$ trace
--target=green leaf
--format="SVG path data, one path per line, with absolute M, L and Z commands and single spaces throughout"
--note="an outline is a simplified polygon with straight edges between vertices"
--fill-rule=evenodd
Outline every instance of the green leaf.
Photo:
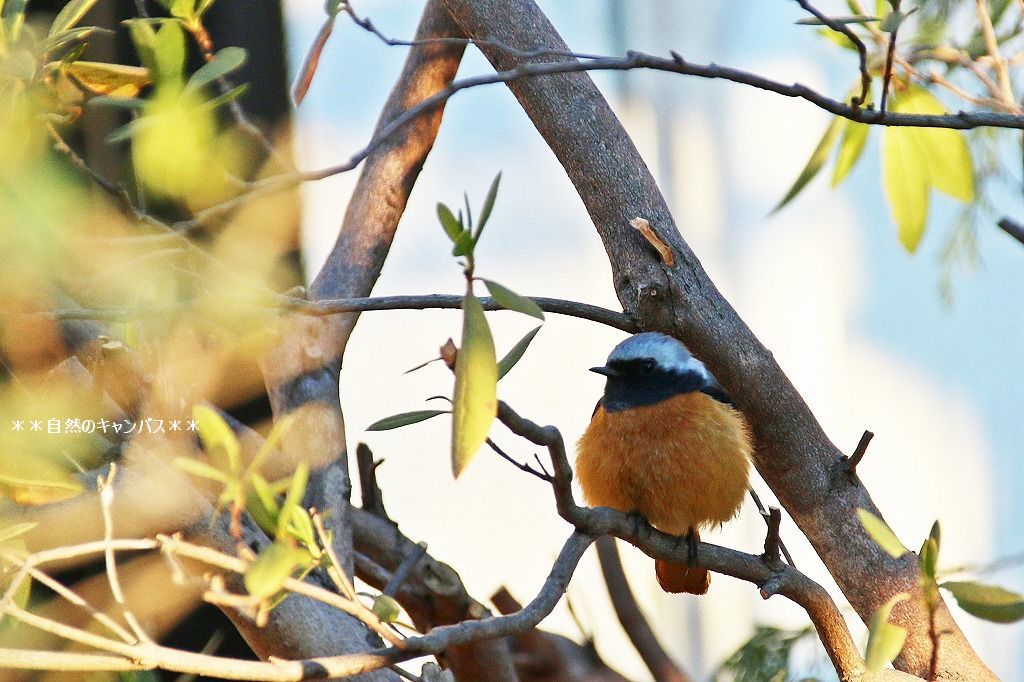
M 314 528 L 310 514 L 307 510 L 296 505 L 291 516 L 289 530 L 290 534 L 308 548 L 313 549 L 317 547 Z
M 177 457 L 174 461 L 175 466 L 193 475 L 217 481 L 229 485 L 235 481 L 228 474 L 214 467 L 202 462 L 186 457 Z
M 870 618 L 868 639 L 865 655 L 865 663 L 868 671 L 873 673 L 878 671 L 898 656 L 906 639 L 907 633 L 906 629 L 888 622 L 891 611 L 896 604 L 909 598 L 908 593 L 900 593 L 895 595 L 878 609 Z
M 258 474 L 253 473 L 249 481 L 255 496 L 249 500 L 245 510 L 252 517 L 259 527 L 269 534 L 273 533 L 277 525 L 279 510 L 274 494 L 266 480 Z
M 25 576 L 21 583 L 20 583 L 12 596 L 12 600 L 14 605 L 23 610 L 27 609 L 31 593 L 32 580 L 29 576 Z M 20 622 L 12 616 L 0 615 L 0 634 L 5 634 L 17 626 Z M 10 582 L 17 573 L 12 571 L 5 576 L 7 579 L 0 582 L 0 594 L 5 593 L 10 586 Z
M 0 544 L 8 541 L 31 530 L 33 528 L 38 524 L 34 522 L 20 522 L 0 529 Z
M 197 111 L 209 111 L 241 97 L 249 88 L 249 83 L 243 83 L 229 90 L 203 102 L 201 106 L 197 107 Z
M 482 307 L 479 301 L 474 295 L 470 283 L 463 298 L 462 308 L 464 312 L 461 344 L 456 358 L 452 429 L 452 463 L 454 476 L 458 477 L 475 455 L 488 436 L 491 424 L 497 412 L 497 368 L 493 338 Z
M 282 537 L 287 531 L 291 517 L 302 502 L 308 481 L 309 475 L 308 465 L 304 462 L 300 462 L 293 473 L 286 497 L 281 507 L 277 522 L 277 537 Z
M 938 128 L 906 128 L 905 131 L 917 147 L 917 155 L 922 158 L 931 185 L 953 198 L 966 203 L 972 202 L 975 197 L 973 163 L 964 131 Z M 919 86 L 912 86 L 905 92 L 894 96 L 892 106 L 893 112 L 940 115 L 948 113 L 939 100 L 927 90 Z
M 185 88 L 187 92 L 197 90 L 238 69 L 245 64 L 247 57 L 246 50 L 240 47 L 225 47 L 217 52 L 212 59 L 196 71 L 189 79 Z
M 851 121 L 846 121 L 843 127 L 843 133 L 839 145 L 836 163 L 832 180 L 832 188 L 838 187 L 852 169 L 859 159 L 865 146 L 870 128 L 868 125 Z
M 421 422 L 436 416 L 449 413 L 447 410 L 417 410 L 393 415 L 379 420 L 366 427 L 366 431 L 386 431 Z
M 283 438 L 290 430 L 297 419 L 297 412 L 291 412 L 275 422 L 270 432 L 260 448 L 257 454 L 250 462 L 246 469 L 246 477 L 254 472 L 258 472 L 264 460 L 276 449 Z
M 195 18 L 196 0 L 161 0 L 161 2 L 173 17 L 184 19 L 190 19 Z
M 381 594 L 376 596 L 372 607 L 372 611 L 382 622 L 389 623 L 394 622 L 399 616 L 401 612 L 401 606 L 395 599 L 387 595 Z
M 962 582 L 953 581 L 940 584 L 941 587 L 949 591 L 963 610 L 980 619 L 998 623 L 1012 623 L 1024 619 L 1024 595 L 995 586 L 966 581 Z
M 104 95 L 89 98 L 88 106 L 97 106 L 123 108 L 137 110 L 141 110 L 146 104 L 145 100 L 137 98 L 133 98 L 113 97 Z
M 225 459 L 226 469 L 234 478 L 238 478 L 241 472 L 240 447 L 237 437 L 223 418 L 217 411 L 205 405 L 199 404 L 193 407 L 193 418 L 196 422 L 197 430 L 205 450 L 213 457 L 221 456 Z
M 484 201 L 475 234 L 473 239 L 475 243 L 478 239 L 490 217 L 495 203 L 497 193 L 501 178 L 501 172 L 499 172 L 493 180 Z
M 893 218 L 897 226 L 900 241 L 909 252 L 914 253 L 923 236 L 927 219 L 929 200 L 929 173 L 926 160 L 920 151 L 911 128 L 888 127 L 882 133 L 882 177 L 883 185 Z
M 930 530 L 929 538 L 934 540 L 936 545 L 937 549 L 941 547 L 941 532 L 940 525 L 937 519 L 933 524 Z
M 463 232 L 463 228 L 461 224 L 455 217 L 451 210 L 443 202 L 438 202 L 436 209 L 439 220 L 445 232 L 454 244 Z
M 845 16 L 829 17 L 833 23 L 844 25 L 851 24 L 866 24 L 874 21 L 878 21 L 878 17 L 863 15 L 854 15 L 850 16 Z M 796 25 L 809 25 L 820 26 L 827 24 L 816 17 L 808 17 L 795 22 Z
M 518 294 L 494 281 L 481 278 L 489 292 L 497 304 L 503 308 L 534 317 L 543 321 L 545 318 L 543 310 L 532 300 Z
M 538 326 L 529 332 L 514 345 L 498 364 L 498 380 L 504 377 L 518 362 L 522 357 L 534 338 L 542 327 Z
M 74 27 L 91 8 L 96 4 L 97 0 L 73 0 L 63 7 L 52 22 L 48 33 L 48 37 L 54 37 Z
M 463 256 L 472 253 L 474 245 L 472 235 L 469 230 L 464 230 L 457 236 L 452 252 L 453 256 Z
M 275 542 L 257 557 L 245 573 L 243 581 L 247 591 L 252 595 L 263 600 L 277 593 L 299 563 L 299 558 L 295 548 L 284 541 Z
M 867 510 L 859 509 L 857 511 L 860 521 L 867 532 L 884 551 L 894 558 L 898 558 L 909 551 L 900 541 L 884 521 Z
M 24 23 L 27 0 L 8 0 L 3 8 L 3 25 L 9 41 L 13 42 L 17 41 Z
M 160 84 L 180 82 L 183 76 L 186 59 L 186 45 L 184 33 L 179 23 L 175 21 L 166 21 L 155 34 L 155 50 L 156 74 L 154 80 Z
M 130 121 L 126 124 L 116 129 L 107 135 L 106 140 L 108 144 L 115 144 L 131 138 L 156 124 L 156 117 L 146 117 L 144 116 Z
M 156 74 L 158 68 L 156 56 L 157 45 L 155 29 L 152 22 L 137 19 L 124 22 L 128 25 L 130 36 L 134 44 L 142 65 L 152 73 Z
M 48 53 L 56 51 L 74 42 L 81 41 L 95 33 L 101 33 L 113 35 L 114 32 L 100 27 L 92 26 L 74 28 L 49 37 L 44 40 L 41 47 L 42 53 Z
M 836 143 L 844 120 L 836 116 L 831 122 L 797 179 L 780 202 L 772 211 L 773 214 L 778 211 L 791 201 L 818 173 L 826 161 L 831 150 Z
M 933 538 L 929 538 L 924 539 L 919 555 L 919 561 L 922 573 L 929 579 L 934 580 L 936 576 L 936 571 L 938 555 L 938 545 Z

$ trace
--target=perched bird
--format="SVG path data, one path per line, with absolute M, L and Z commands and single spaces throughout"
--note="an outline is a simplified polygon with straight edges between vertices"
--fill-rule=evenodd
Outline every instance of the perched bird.
M 736 515 L 747 492 L 752 445 L 747 422 L 705 366 L 679 341 L 662 333 L 644 332 L 627 338 L 613 349 L 604 366 L 590 369 L 607 377 L 605 391 L 579 444 L 575 467 L 586 502 L 592 506 L 605 506 L 629 513 L 640 513 L 655 527 L 671 535 L 687 535 L 694 552 L 699 530 L 720 525 Z M 659 583 L 666 592 L 705 594 L 711 581 L 707 570 L 686 564 L 658 560 L 655 567 Z

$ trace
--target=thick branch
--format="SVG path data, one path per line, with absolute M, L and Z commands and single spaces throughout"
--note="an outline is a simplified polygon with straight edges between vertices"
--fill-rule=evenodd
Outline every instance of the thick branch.
M 511 90 L 565 168 L 590 213 L 610 259 L 616 291 L 626 313 L 637 318 L 642 328 L 662 330 L 682 339 L 707 364 L 731 394 L 751 424 L 755 438 L 757 469 L 820 555 L 853 607 L 865 620 L 895 592 L 919 592 L 916 559 L 911 555 L 893 560 L 866 534 L 854 512 L 858 507 L 880 514 L 860 482 L 834 483 L 841 456 L 768 350 L 760 343 L 712 283 L 681 235 L 655 182 L 634 145 L 588 75 L 564 74 L 542 79 L 520 80 L 510 83 Z M 460 25 L 469 36 L 519 46 L 566 48 L 553 26 L 531 0 L 444 0 Z M 992 679 L 992 675 L 967 642 L 942 602 L 937 613 L 938 627 L 946 633 L 939 675 L 949 678 Z M 920 600 L 910 599 L 896 608 L 893 621 L 908 628 L 909 635 L 897 666 L 916 674 L 927 674 L 931 650 L 928 615 Z M 676 256 L 675 268 L 665 267 L 655 251 L 628 224 L 637 215 L 648 220 Z M 485 47 L 484 53 L 500 73 L 518 67 L 517 59 Z M 862 121 L 893 121 L 890 114 L 861 110 L 855 114 L 844 107 L 829 109 Z M 803 87 L 772 88 L 776 92 L 800 96 Z

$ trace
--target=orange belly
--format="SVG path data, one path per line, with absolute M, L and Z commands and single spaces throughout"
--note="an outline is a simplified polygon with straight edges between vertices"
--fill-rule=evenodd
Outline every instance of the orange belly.
M 738 411 L 702 393 L 685 393 L 653 405 L 611 412 L 599 407 L 578 445 L 576 469 L 586 502 L 592 506 L 607 506 L 626 512 L 640 512 L 657 528 L 671 534 L 684 535 L 691 529 L 720 525 L 736 515 L 748 490 L 749 466 L 752 446 L 746 422 Z

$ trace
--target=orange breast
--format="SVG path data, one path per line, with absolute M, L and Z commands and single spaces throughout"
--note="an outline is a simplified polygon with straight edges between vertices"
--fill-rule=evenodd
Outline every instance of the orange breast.
M 576 462 L 577 474 L 587 503 L 592 506 L 607 506 L 626 512 L 639 511 L 655 526 L 668 533 L 682 535 L 690 529 L 719 525 L 735 516 L 748 490 L 751 443 L 746 422 L 738 411 L 702 393 L 685 393 L 653 405 L 612 412 L 599 408 L 579 443 Z

